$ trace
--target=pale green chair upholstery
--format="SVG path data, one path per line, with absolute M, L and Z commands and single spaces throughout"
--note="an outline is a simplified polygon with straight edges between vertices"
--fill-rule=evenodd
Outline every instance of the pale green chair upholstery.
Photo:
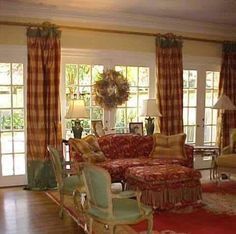
M 221 155 L 216 158 L 215 163 L 218 181 L 220 180 L 222 174 L 228 174 L 230 178 L 231 173 L 232 174 L 236 174 L 236 151 L 235 147 L 236 141 L 236 131 L 233 131 L 231 135 L 230 133 L 230 145 L 227 146 L 222 149 Z
M 115 233 L 116 225 L 127 224 L 134 224 L 146 219 L 148 220 L 148 234 L 152 233 L 153 219 L 152 208 L 144 205 L 140 202 L 141 193 L 134 191 L 125 191 L 118 193 L 112 193 L 111 188 L 111 178 L 108 172 L 104 169 L 94 165 L 86 164 L 82 171 L 87 199 L 87 206 L 86 213 L 88 217 L 89 221 L 89 233 L 92 233 L 93 225 L 93 221 L 101 222 L 105 226 L 108 225 L 110 233 Z
M 57 182 L 58 190 L 60 194 L 60 207 L 59 216 L 61 217 L 63 216 L 64 206 L 64 195 L 73 195 L 73 193 L 77 187 L 82 187 L 84 186 L 83 182 L 82 177 L 80 174 L 71 176 L 66 173 L 66 167 L 65 169 L 66 164 L 64 160 L 64 158 L 59 151 L 55 148 L 51 146 L 46 147 L 50 153 L 50 157 L 53 167 L 55 175 Z

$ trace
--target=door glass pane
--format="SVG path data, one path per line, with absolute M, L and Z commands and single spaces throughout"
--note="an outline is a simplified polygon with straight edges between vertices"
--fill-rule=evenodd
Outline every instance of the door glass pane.
M 8 176 L 13 175 L 14 171 L 13 160 L 13 155 L 2 155 L 1 159 L 2 171 L 2 176 Z
M 212 91 L 210 90 L 206 90 L 205 102 L 205 106 L 207 107 L 212 106 L 212 102 L 213 98 Z
M 21 153 L 25 151 L 25 143 L 24 136 L 24 132 L 14 132 L 14 152 L 17 153 Z
M 24 120 L 24 72 L 22 63 L 15 63 L 1 64 L 0 62 L 0 153 L 2 172 L 1 176 L 10 176 L 22 174 L 25 174 L 25 143 Z
M 189 106 L 196 106 L 197 97 L 196 92 L 196 90 L 189 90 Z
M 10 63 L 0 63 L 0 85 L 10 85 L 11 83 L 11 72 Z
M 195 70 L 184 70 L 183 75 L 183 82 L 184 86 L 183 93 L 183 116 L 184 130 L 187 135 L 186 142 L 188 143 L 195 144 L 196 136 L 195 138 L 196 123 L 197 93 L 197 71 Z
M 0 108 L 11 108 L 11 87 L 7 86 L 0 86 Z
M 0 130 L 11 130 L 12 122 L 11 110 L 0 110 Z
M 23 86 L 12 86 L 13 102 L 13 107 L 18 108 L 23 108 L 24 103 L 24 99 Z
M 22 109 L 17 109 L 13 110 L 13 129 L 16 130 L 20 130 L 24 129 L 24 110 Z
M 188 84 L 189 86 L 187 87 L 192 88 L 197 88 L 197 71 L 193 70 L 191 70 L 189 71 Z
M 219 72 L 211 71 L 207 71 L 206 74 L 206 86 L 205 105 L 205 112 L 204 131 L 204 144 L 209 145 L 215 145 L 216 143 L 216 134 L 217 114 L 217 110 L 212 109 L 212 107 L 215 103 L 216 102 L 218 97 L 219 77 Z
M 196 123 L 196 108 L 189 108 L 188 119 L 188 124 L 191 125 L 195 125 Z
M 21 175 L 25 174 L 25 155 L 23 154 L 15 154 L 14 159 L 15 171 L 15 175 Z
M 12 66 L 12 84 L 15 85 L 23 85 L 23 64 L 15 63 L 13 63 Z
M 1 133 L 1 152 L 4 153 L 12 153 L 12 132 L 5 132 Z

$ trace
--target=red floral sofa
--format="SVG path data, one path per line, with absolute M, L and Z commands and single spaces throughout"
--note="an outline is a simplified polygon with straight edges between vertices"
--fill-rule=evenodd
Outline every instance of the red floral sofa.
M 100 147 L 102 151 L 105 155 L 107 160 L 95 164 L 107 169 L 110 174 L 113 182 L 118 181 L 125 181 L 125 172 L 127 168 L 136 166 L 155 165 L 172 164 L 176 164 L 184 166 L 191 168 L 193 167 L 193 147 L 189 145 L 185 145 L 186 159 L 157 159 L 149 157 L 150 152 L 152 151 L 153 145 L 153 136 L 143 136 L 132 134 L 109 134 L 98 138 L 98 142 Z M 83 161 L 81 154 L 75 152 L 71 146 L 70 149 L 70 158 L 76 170 L 79 166 L 78 164 Z
M 105 161 L 96 163 L 96 165 L 100 166 L 106 169 L 110 174 L 113 182 L 121 182 L 124 188 L 125 183 L 127 189 L 141 190 L 141 201 L 146 204 L 151 206 L 155 209 L 169 209 L 178 206 L 189 205 L 198 202 L 201 198 L 201 184 L 200 179 L 201 175 L 199 171 L 193 169 L 193 147 L 189 145 L 184 145 L 184 150 L 186 156 L 180 159 L 168 158 L 153 158 L 149 156 L 153 149 L 154 141 L 154 136 L 143 136 L 132 134 L 109 134 L 96 139 L 96 145 L 99 144 L 100 150 L 105 156 Z M 79 169 L 79 163 L 83 162 L 82 156 L 79 152 L 75 152 L 76 145 L 70 144 L 70 156 L 74 166 Z

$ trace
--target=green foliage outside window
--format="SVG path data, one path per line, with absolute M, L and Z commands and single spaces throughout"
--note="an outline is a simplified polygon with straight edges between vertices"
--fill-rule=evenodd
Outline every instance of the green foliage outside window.
M 23 129 L 24 127 L 24 120 L 21 114 L 19 113 L 13 113 L 13 122 L 12 119 L 11 115 L 5 116 L 0 117 L 0 125 L 2 130 L 6 130 L 11 129 L 12 124 L 13 124 L 13 128 L 16 129 Z

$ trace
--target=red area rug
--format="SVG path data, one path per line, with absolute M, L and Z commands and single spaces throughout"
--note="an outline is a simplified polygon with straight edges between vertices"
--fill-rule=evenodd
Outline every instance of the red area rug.
M 236 233 L 235 222 L 236 224 L 236 182 L 230 181 L 224 181 L 218 186 L 214 183 L 202 184 L 203 192 L 203 203 L 201 206 L 189 207 L 168 211 L 156 212 L 154 215 L 154 234 L 228 234 L 232 234 Z M 124 226 L 119 228 L 117 233 L 122 234 L 129 234 L 133 233 L 145 234 L 147 225 L 144 221 L 136 225 L 130 226 Z M 77 221 L 78 215 L 74 208 L 73 201 L 70 199 L 66 199 L 66 208 L 70 215 Z M 47 195 L 51 197 L 54 201 L 58 202 L 58 194 L 55 192 L 47 192 Z M 96 227 L 99 233 L 104 233 L 102 227 Z
M 205 184 L 202 185 L 203 191 L 203 207 L 190 207 L 182 209 L 169 211 L 154 214 L 154 230 L 167 230 L 165 229 L 173 230 L 178 233 L 199 234 L 236 234 L 235 222 L 236 224 L 236 182 L 228 181 L 223 181 L 218 187 L 215 183 Z M 145 233 L 146 223 L 141 223 L 132 227 L 139 233 Z

